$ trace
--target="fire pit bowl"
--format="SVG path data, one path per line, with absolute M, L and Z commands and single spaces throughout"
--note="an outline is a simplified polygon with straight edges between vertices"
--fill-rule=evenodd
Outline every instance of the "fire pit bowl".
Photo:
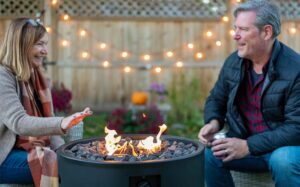
M 119 161 L 95 160 L 79 158 L 69 153 L 71 148 L 78 144 L 87 144 L 96 141 L 103 141 L 105 138 L 92 138 L 73 141 L 66 144 L 60 147 L 57 152 L 58 156 L 58 167 L 61 187 L 100 187 L 98 186 L 105 187 L 204 187 L 204 157 L 203 153 L 204 147 L 199 142 L 180 137 L 170 136 L 162 136 L 162 140 L 165 140 L 169 142 L 181 142 L 186 145 L 193 146 L 194 151 L 191 153 L 176 157 L 155 160 L 135 161 Z M 125 135 L 125 137 L 129 137 L 133 140 L 139 140 L 145 138 L 147 135 Z

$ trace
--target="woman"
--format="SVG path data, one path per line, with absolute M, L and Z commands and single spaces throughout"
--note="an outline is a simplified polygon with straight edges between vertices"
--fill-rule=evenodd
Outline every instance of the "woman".
M 65 118 L 59 117 L 53 117 L 52 101 L 50 91 L 41 71 L 41 67 L 43 60 L 47 54 L 47 48 L 48 38 L 46 30 L 39 22 L 31 19 L 21 18 L 13 20 L 7 31 L 0 49 L 0 148 L 0 183 L 14 183 L 25 184 L 34 182 L 35 186 L 54 186 L 58 185 L 56 156 L 54 150 L 64 143 L 62 139 L 59 135 L 63 135 L 67 129 L 75 125 L 85 117 L 92 114 L 89 108 Z

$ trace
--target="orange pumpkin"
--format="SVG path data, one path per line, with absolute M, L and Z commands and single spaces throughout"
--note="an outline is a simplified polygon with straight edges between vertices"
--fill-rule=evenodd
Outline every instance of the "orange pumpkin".
M 148 97 L 146 92 L 138 91 L 135 92 L 134 91 L 131 97 L 131 102 L 135 105 L 145 105 L 147 103 Z

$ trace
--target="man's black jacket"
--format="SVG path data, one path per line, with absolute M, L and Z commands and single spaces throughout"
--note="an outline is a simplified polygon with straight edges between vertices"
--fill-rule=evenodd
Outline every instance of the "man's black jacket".
M 300 55 L 279 41 L 275 40 L 271 57 L 269 61 L 268 70 L 265 79 L 261 95 L 261 110 L 263 118 L 270 130 L 262 133 L 250 136 L 243 124 L 243 121 L 237 109 L 236 102 L 236 95 L 243 78 L 245 65 L 242 58 L 239 58 L 236 51 L 227 58 L 221 70 L 219 77 L 206 102 L 204 114 L 206 124 L 212 119 L 217 119 L 222 125 L 226 121 L 229 126 L 228 136 L 246 139 L 251 155 L 260 155 L 266 153 L 283 146 L 296 145 L 300 145 Z

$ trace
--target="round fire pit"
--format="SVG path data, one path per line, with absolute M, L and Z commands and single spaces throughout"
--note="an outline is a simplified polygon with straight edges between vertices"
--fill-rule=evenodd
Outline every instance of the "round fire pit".
M 58 156 L 58 167 L 61 187 L 72 187 L 76 186 L 81 187 L 85 186 L 90 187 L 98 186 L 105 187 L 183 187 L 199 187 L 204 186 L 204 170 L 203 166 L 204 158 L 203 152 L 204 148 L 199 142 L 180 137 L 170 136 L 162 136 L 162 140 L 169 143 L 170 145 L 180 144 L 185 146 L 192 150 L 187 154 L 183 154 L 174 156 L 157 156 L 152 160 L 142 160 L 136 159 L 133 161 L 131 159 L 116 161 L 117 160 L 91 159 L 80 156 L 79 157 L 72 154 L 72 148 L 82 144 L 88 145 L 94 142 L 104 141 L 104 138 L 94 138 L 78 140 L 68 143 L 60 147 L 57 152 Z M 124 137 L 130 138 L 133 140 L 140 140 L 150 135 L 124 135 Z

